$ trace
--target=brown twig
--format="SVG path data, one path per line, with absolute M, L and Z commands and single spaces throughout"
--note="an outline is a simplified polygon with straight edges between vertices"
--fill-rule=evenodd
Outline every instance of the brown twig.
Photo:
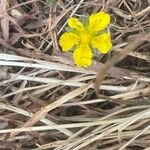
M 124 48 L 118 53 L 112 57 L 112 59 L 106 62 L 106 64 L 101 67 L 98 71 L 98 72 L 95 82 L 95 90 L 98 97 L 99 90 L 99 86 L 101 85 L 101 83 L 107 74 L 110 69 L 123 59 L 129 54 L 127 53 L 129 53 L 140 45 L 145 41 L 149 39 L 150 37 L 150 33 L 143 33 L 145 34 L 140 34 L 135 40 L 130 42 L 129 45 L 128 45 Z

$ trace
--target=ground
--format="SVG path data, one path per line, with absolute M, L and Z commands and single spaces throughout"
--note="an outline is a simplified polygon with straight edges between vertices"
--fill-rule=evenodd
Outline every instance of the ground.
M 150 150 L 150 144 L 150 75 L 150 0 L 46 0 L 13 0 L 9 1 L 5 0 L 0 0 L 0 14 L 1 18 L 0 23 L 0 149 L 11 150 L 28 150 L 26 149 L 35 150 L 41 149 L 58 150 Z M 97 51 L 94 51 L 93 61 L 91 66 L 86 68 L 76 66 L 72 57 L 72 52 L 63 52 L 59 42 L 60 37 L 67 29 L 67 19 L 73 16 L 80 19 L 101 11 L 108 13 L 111 17 L 111 22 L 107 29 L 110 34 L 113 45 L 112 49 L 106 54 L 101 54 Z

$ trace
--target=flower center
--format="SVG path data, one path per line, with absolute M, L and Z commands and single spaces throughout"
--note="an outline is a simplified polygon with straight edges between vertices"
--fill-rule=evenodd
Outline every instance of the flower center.
M 81 42 L 80 40 L 81 43 L 79 44 L 89 44 L 90 40 L 91 40 L 91 36 L 90 35 L 87 31 L 83 31 L 83 33 L 82 31 L 80 37 L 81 35 Z

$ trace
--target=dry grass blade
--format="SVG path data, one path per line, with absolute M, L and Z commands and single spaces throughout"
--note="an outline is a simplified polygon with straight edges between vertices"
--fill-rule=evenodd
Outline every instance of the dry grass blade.
M 85 92 L 89 89 L 90 85 L 91 84 L 84 86 L 83 86 L 65 95 L 51 104 L 48 105 L 43 108 L 31 117 L 31 119 L 30 119 L 25 123 L 24 124 L 22 127 L 22 128 L 34 125 L 36 123 L 47 115 L 48 112 L 56 108 L 62 104 L 81 94 L 84 92 Z M 12 132 L 10 135 L 10 137 L 12 137 L 17 134 Z
M 106 62 L 106 64 L 98 70 L 98 74 L 96 78 L 95 85 L 95 90 L 98 96 L 99 91 L 99 87 L 102 81 L 105 77 L 108 72 L 108 70 L 119 62 L 126 57 L 128 53 L 129 53 L 143 43 L 144 41 L 149 40 L 150 36 L 150 33 L 147 33 L 139 35 L 134 41 L 133 41 L 123 49 L 117 54 L 112 57 L 110 61 Z
M 9 6 L 8 1 L 4 0 L 1 0 L 0 6 L 1 10 L 1 14 L 0 14 L 2 18 L 1 21 L 1 26 L 3 37 L 7 42 L 9 39 L 9 16 L 7 12 L 8 4 Z
M 150 129 L 150 125 L 148 126 L 141 131 L 135 136 L 124 145 L 120 148 L 119 149 L 119 150 L 123 150 L 124 149 L 137 138 L 145 132 L 148 132 L 146 131 Z
M 15 112 L 19 114 L 21 114 L 25 116 L 31 117 L 34 115 L 32 113 L 19 108 L 6 104 L 2 103 L 0 103 L 0 108 Z M 42 119 L 38 121 L 40 121 L 50 126 L 54 126 L 57 124 L 45 118 Z M 63 130 L 59 129 L 61 130 L 58 129 L 58 130 L 68 136 L 71 136 L 73 133 L 70 131 L 66 129 L 61 129 Z

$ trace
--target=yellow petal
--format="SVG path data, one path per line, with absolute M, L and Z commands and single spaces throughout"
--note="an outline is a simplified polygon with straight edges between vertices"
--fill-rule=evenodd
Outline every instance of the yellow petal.
M 90 16 L 89 19 L 89 32 L 97 32 L 101 30 L 104 30 L 110 22 L 110 15 L 104 12 L 98 12 L 100 13 L 96 13 Z
M 76 18 L 72 18 L 74 17 L 68 19 L 68 23 L 69 27 L 77 30 L 78 31 L 83 31 L 84 29 L 84 27 L 82 23 Z
M 61 46 L 63 51 L 69 51 L 73 46 L 78 44 L 80 40 L 80 38 L 77 34 L 69 32 L 67 33 L 68 32 L 65 33 L 61 36 L 59 41 L 60 45 Z
M 92 61 L 92 52 L 88 45 L 84 46 L 86 45 L 80 45 L 74 52 L 73 56 L 75 64 L 78 66 L 83 67 L 87 67 L 91 65 Z
M 92 43 L 91 41 L 93 47 L 98 49 L 100 52 L 105 54 L 106 53 L 112 48 L 112 44 L 110 34 L 109 33 L 105 33 L 103 34 L 102 34 L 98 36 L 97 35 L 94 39 L 93 37 Z

